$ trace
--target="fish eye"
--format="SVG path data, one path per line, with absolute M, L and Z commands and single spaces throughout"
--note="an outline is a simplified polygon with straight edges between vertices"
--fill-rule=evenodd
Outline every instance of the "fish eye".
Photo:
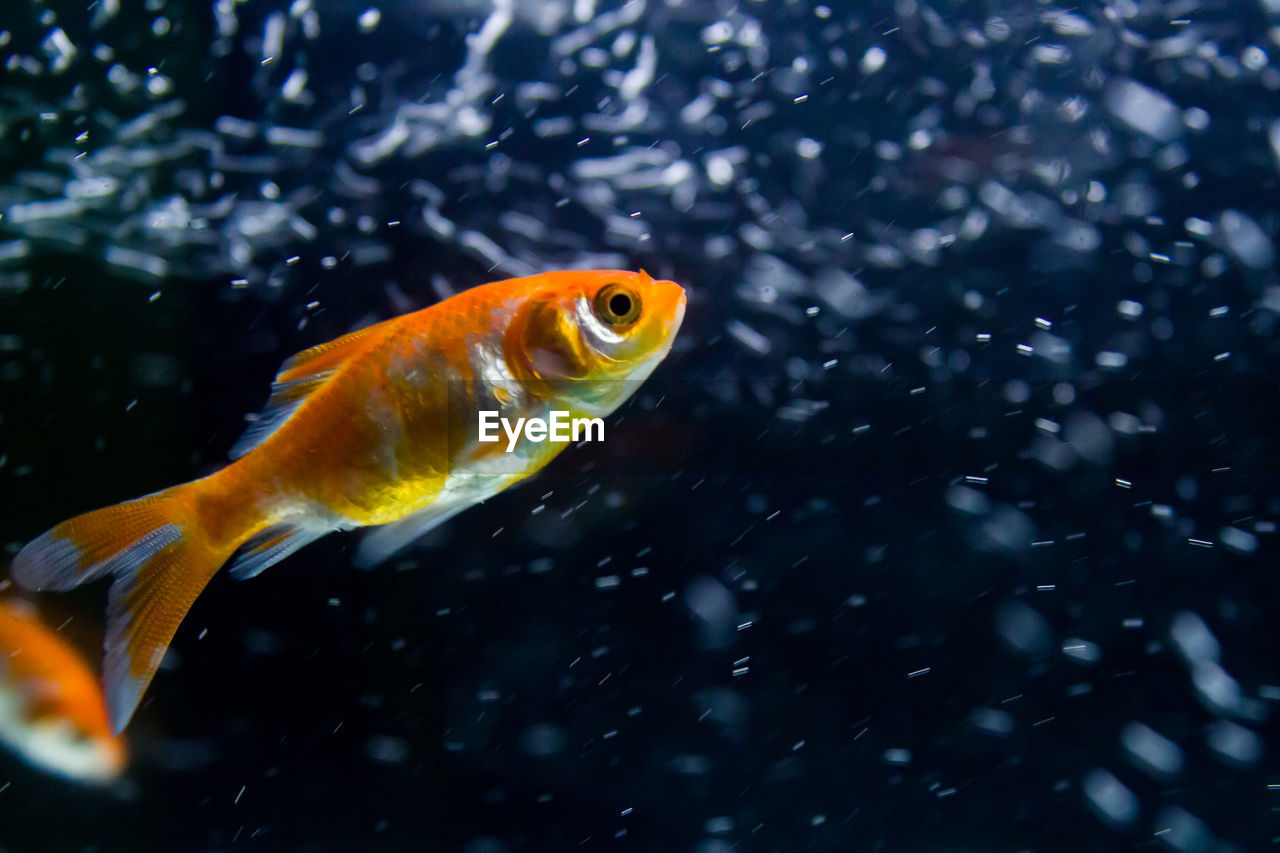
M 613 283 L 601 288 L 594 300 L 596 314 L 609 325 L 618 326 L 630 324 L 638 318 L 641 310 L 641 301 L 638 293 L 624 285 Z

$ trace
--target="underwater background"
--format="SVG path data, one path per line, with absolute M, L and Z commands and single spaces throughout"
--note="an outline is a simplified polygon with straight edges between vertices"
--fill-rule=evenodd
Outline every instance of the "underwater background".
M 14 0 L 0 17 L 0 532 L 8 557 L 58 520 L 217 470 L 287 355 L 482 282 L 563 267 L 641 268 L 687 287 L 690 308 L 673 353 L 629 405 L 608 420 L 605 444 L 571 448 L 535 479 L 468 511 L 374 572 L 349 565 L 358 534 L 331 535 L 248 583 L 218 575 L 192 608 L 126 735 L 133 763 L 114 786 L 76 786 L 0 755 L 0 849 L 68 849 L 813 850 L 1260 851 L 1280 839 L 1277 741 L 1280 296 L 1280 1 L 771 2 L 538 0 L 33 2 Z M 47 620 L 98 665 L 104 589 L 35 597 Z

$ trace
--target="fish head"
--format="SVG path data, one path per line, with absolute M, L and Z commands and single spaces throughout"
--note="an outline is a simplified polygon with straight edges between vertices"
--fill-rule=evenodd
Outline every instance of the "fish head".
M 514 372 L 531 382 L 538 394 L 593 414 L 611 413 L 648 377 L 669 352 L 684 317 L 686 302 L 685 289 L 671 280 L 655 280 L 644 272 L 600 270 L 557 273 L 546 285 L 533 292 L 507 331 L 508 360 L 515 356 Z

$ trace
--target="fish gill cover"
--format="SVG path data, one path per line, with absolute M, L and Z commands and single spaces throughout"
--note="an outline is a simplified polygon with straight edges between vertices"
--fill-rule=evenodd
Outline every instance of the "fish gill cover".
M 246 585 L 217 577 L 187 618 L 129 734 L 134 769 L 112 792 L 71 789 L 8 761 L 0 766 L 0 838 L 14 849 L 95 845 L 534 849 L 1260 849 L 1276 836 L 1277 575 L 1277 232 L 1280 220 L 1280 4 L 1274 0 L 1045 2 L 411 2 L 21 3 L 0 20 L 0 478 L 9 553 L 58 519 L 217 469 L 285 355 L 487 280 L 557 268 L 642 268 L 689 288 L 689 313 L 672 355 L 597 444 L 571 450 L 538 478 L 461 516 L 379 572 L 350 571 L 355 536 L 326 539 Z M 92 652 L 99 599 L 42 600 Z

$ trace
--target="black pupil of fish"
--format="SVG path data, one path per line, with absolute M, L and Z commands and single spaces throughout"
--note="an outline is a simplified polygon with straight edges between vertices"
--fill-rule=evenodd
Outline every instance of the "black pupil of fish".
M 631 310 L 632 304 L 630 297 L 623 293 L 618 293 L 613 295 L 609 298 L 608 305 L 611 312 L 616 316 L 623 317 Z

